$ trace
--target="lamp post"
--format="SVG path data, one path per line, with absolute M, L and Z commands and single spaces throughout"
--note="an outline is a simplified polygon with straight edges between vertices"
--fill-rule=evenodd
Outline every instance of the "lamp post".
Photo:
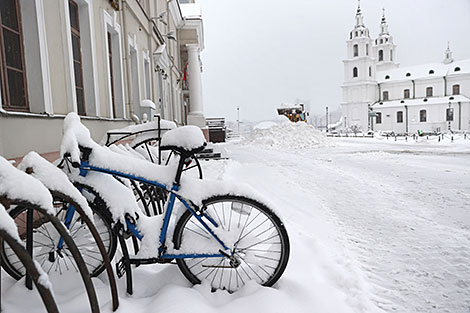
M 240 120 L 239 113 L 240 109 L 238 105 L 237 107 L 237 121 L 238 133 L 240 136 Z
M 328 133 L 329 130 L 328 125 L 328 107 L 326 107 L 326 132 Z

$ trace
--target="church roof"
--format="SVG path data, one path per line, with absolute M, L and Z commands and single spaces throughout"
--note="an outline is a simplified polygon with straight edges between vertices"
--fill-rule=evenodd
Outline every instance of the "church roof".
M 436 97 L 423 98 L 413 99 L 403 99 L 387 101 L 382 101 L 374 103 L 372 107 L 377 110 L 381 108 L 396 107 L 402 107 L 406 105 L 409 106 L 425 106 L 434 104 L 451 103 L 466 102 L 470 102 L 470 98 L 463 95 L 450 95 L 452 96 Z
M 452 74 L 470 74 L 470 59 L 463 59 L 465 60 L 455 61 L 449 64 L 439 63 L 433 63 L 406 67 L 402 67 L 376 72 L 377 82 L 382 83 L 396 81 L 412 80 L 425 78 L 440 77 L 446 76 Z

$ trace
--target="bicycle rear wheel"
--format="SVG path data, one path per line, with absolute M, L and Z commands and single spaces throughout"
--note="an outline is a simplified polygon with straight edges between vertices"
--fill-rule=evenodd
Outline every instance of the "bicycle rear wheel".
M 57 249 L 60 236 L 55 230 L 49 219 L 40 212 L 34 210 L 33 221 L 33 232 L 34 236 L 33 243 L 33 259 L 38 262 L 47 273 L 54 272 L 60 273 L 72 270 L 78 271 L 69 248 L 64 244 L 62 249 Z M 90 275 L 94 277 L 99 275 L 105 269 L 105 265 L 96 243 L 89 229 L 83 221 L 78 213 L 74 213 L 69 229 L 69 233 L 82 255 Z M 102 212 L 95 210 L 93 211 L 94 224 L 101 237 L 106 250 L 111 259 L 115 251 L 117 242 L 110 225 L 110 221 L 106 218 Z M 4 243 L 0 250 L 0 255 L 3 261 L 2 265 L 7 273 L 17 280 L 25 275 L 25 269 L 8 244 Z M 18 231 L 21 239 L 26 241 L 26 215 L 29 208 L 22 206 L 17 206 L 10 213 L 18 227 Z M 70 204 L 62 199 L 54 198 L 54 205 L 58 210 L 57 218 L 64 222 L 67 209 Z
M 203 219 L 224 242 L 231 251 L 225 251 L 233 256 L 233 258 L 226 257 L 218 258 L 199 258 L 177 259 L 177 263 L 184 276 L 195 285 L 204 280 L 209 281 L 213 290 L 220 289 L 234 292 L 252 280 L 264 286 L 272 286 L 282 275 L 287 265 L 290 248 L 287 232 L 282 222 L 269 208 L 258 202 L 248 198 L 236 196 L 219 196 L 208 199 L 202 203 Z M 176 225 L 173 239 L 175 248 L 185 253 L 217 253 L 221 247 L 209 233 L 190 212 L 186 211 Z M 219 226 L 214 228 L 211 220 Z

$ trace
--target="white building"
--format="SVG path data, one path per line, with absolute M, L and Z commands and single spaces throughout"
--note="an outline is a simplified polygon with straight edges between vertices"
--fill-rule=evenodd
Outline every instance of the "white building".
M 424 132 L 461 131 L 468 131 L 470 127 L 470 59 L 454 61 L 448 46 L 443 62 L 407 67 L 400 67 L 396 57 L 396 46 L 388 30 L 388 26 L 384 12 L 380 26 L 380 33 L 376 39 L 371 39 L 368 28 L 364 26 L 363 16 L 359 5 L 356 14 L 356 25 L 350 33 L 347 43 L 347 58 L 344 62 L 343 102 L 341 105 L 345 127 L 350 128 L 357 127 L 364 131 L 371 130 L 392 131 L 396 133 L 413 133 L 419 130 Z

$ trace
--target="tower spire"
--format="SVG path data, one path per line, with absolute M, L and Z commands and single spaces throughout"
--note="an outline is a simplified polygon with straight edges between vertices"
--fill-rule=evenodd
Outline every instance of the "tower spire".
M 360 4 L 360 0 L 358 0 L 358 5 L 356 13 L 356 27 L 359 26 L 364 26 L 362 13 L 361 11 Z
M 388 25 L 386 21 L 385 12 L 385 8 L 382 9 L 383 13 L 381 21 L 381 25 L 380 26 L 381 30 L 380 35 L 387 34 L 388 34 Z
M 450 49 L 450 43 L 448 40 L 447 48 L 445 52 L 445 58 L 443 62 L 446 64 L 452 63 L 453 62 L 452 51 Z

